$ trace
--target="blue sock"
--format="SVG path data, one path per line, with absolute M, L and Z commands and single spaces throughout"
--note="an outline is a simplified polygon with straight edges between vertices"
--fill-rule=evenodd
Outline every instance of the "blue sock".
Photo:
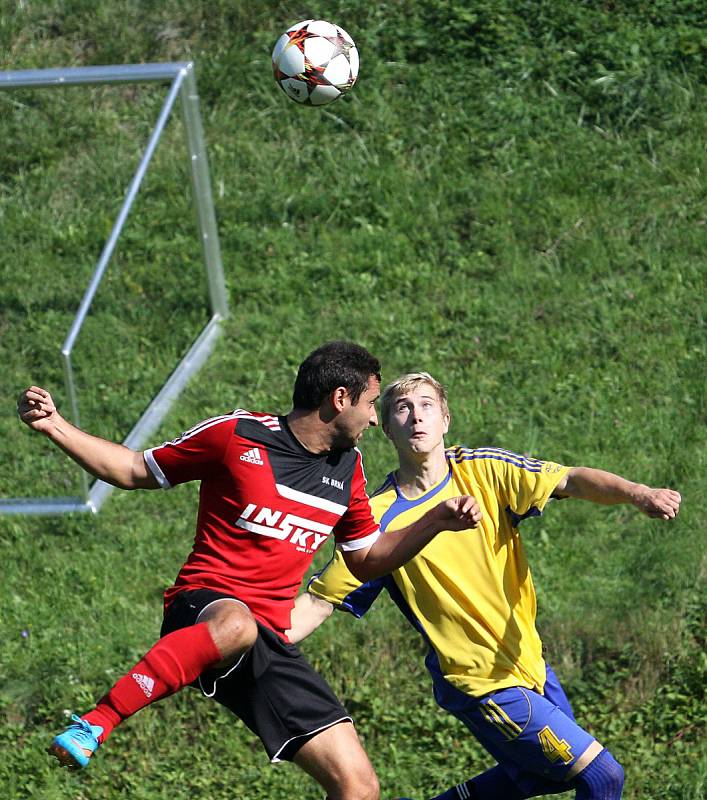
M 603 750 L 582 772 L 564 786 L 557 783 L 556 793 L 568 790 L 572 787 L 576 789 L 576 800 L 620 800 L 624 779 L 624 771 L 608 750 Z M 521 791 L 499 765 L 473 778 L 449 789 L 431 800 L 514 800 L 524 800 L 535 795 L 529 795 Z
M 569 783 L 577 789 L 576 800 L 620 800 L 624 781 L 624 772 L 621 766 L 614 758 L 608 750 L 604 749 L 591 763 Z
M 463 794 L 459 794 L 459 790 L 464 791 L 467 784 L 464 783 L 449 789 L 443 793 L 434 797 L 430 800 L 459 800 L 463 797 L 466 800 L 477 800 L 477 795 L 468 793 Z M 466 783 L 471 783 L 471 781 Z
M 526 795 L 520 791 L 507 774 L 500 766 L 496 766 L 477 776 L 448 790 L 431 800 L 500 800 L 525 800 Z

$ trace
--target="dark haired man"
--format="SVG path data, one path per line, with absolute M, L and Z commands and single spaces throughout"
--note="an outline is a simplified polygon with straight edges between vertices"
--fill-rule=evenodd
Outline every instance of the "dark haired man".
M 349 342 L 329 342 L 316 350 L 301 364 L 295 384 L 293 409 L 285 417 L 241 410 L 203 421 L 171 442 L 141 452 L 89 435 L 62 419 L 47 391 L 33 385 L 18 398 L 18 414 L 27 425 L 45 435 L 92 475 L 124 489 L 162 489 L 191 480 L 202 481 L 194 547 L 165 598 L 165 613 L 160 640 L 90 710 L 54 739 L 49 750 L 64 765 L 74 769 L 86 766 L 93 753 L 119 723 L 146 706 L 192 683 L 232 711 L 260 738 L 272 761 L 292 760 L 322 785 L 331 800 L 376 800 L 379 784 L 349 717 L 329 687 L 286 638 L 295 595 L 314 554 L 332 532 L 351 572 L 364 581 L 402 565 L 441 530 L 461 530 L 478 524 L 480 516 L 474 497 L 455 497 L 438 504 L 420 520 L 397 534 L 380 537 L 369 505 L 359 451 L 354 447 L 369 426 L 378 424 L 375 406 L 380 387 L 380 364 L 366 349 Z

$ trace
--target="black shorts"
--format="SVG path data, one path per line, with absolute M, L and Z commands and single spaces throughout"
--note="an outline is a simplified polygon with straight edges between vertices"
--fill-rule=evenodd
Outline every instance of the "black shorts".
M 291 760 L 302 745 L 319 732 L 340 722 L 352 720 L 329 686 L 305 659 L 296 646 L 285 642 L 271 630 L 258 622 L 258 636 L 254 645 L 235 665 L 224 669 L 205 671 L 194 684 L 205 696 L 212 697 L 233 712 L 260 738 L 272 762 Z M 179 593 L 166 610 L 160 636 L 194 624 L 201 611 L 213 601 L 225 598 L 239 600 L 234 596 L 215 591 L 198 589 Z

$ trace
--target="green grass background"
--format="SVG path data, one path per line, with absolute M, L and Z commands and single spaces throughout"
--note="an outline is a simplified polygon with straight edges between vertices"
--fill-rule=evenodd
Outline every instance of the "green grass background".
M 453 415 L 449 442 L 500 446 L 568 463 L 600 466 L 650 484 L 674 486 L 684 494 L 681 516 L 671 525 L 647 520 L 630 508 L 564 503 L 523 527 L 539 597 L 539 625 L 549 660 L 562 678 L 581 722 L 616 754 L 627 770 L 625 798 L 697 800 L 705 795 L 705 402 L 705 171 L 707 14 L 701 2 L 553 2 L 510 0 L 349 3 L 57 0 L 0 3 L 0 70 L 194 59 L 232 314 L 214 355 L 177 402 L 154 441 L 170 438 L 200 419 L 239 406 L 286 413 L 298 361 L 322 341 L 343 336 L 364 343 L 382 358 L 386 379 L 404 370 L 427 369 L 449 386 Z M 70 710 L 84 710 L 148 648 L 159 630 L 162 589 L 171 582 L 191 545 L 197 487 L 185 486 L 168 493 L 114 493 L 97 517 L 1 517 L 0 795 L 11 799 L 320 798 L 322 792 L 291 765 L 270 767 L 258 743 L 228 714 L 189 691 L 158 704 L 121 727 L 84 774 L 68 775 L 51 765 L 43 750 Z M 0 92 L 0 343 L 0 495 L 67 495 L 78 491 L 79 477 L 65 457 L 16 421 L 13 399 L 30 382 L 46 386 L 66 409 L 59 351 L 165 95 L 162 87 L 136 86 Z M 75 351 L 82 426 L 118 441 L 125 435 L 208 318 L 206 287 L 194 225 L 181 120 L 170 123 Z M 383 602 L 360 623 L 340 614 L 302 647 L 349 706 L 380 777 L 384 796 L 428 797 L 492 764 L 462 725 L 434 706 L 422 662 L 423 646 L 391 606 Z M 338 22 L 355 38 L 361 52 L 361 78 L 349 97 L 323 109 L 298 108 L 271 81 L 269 51 L 285 27 L 310 15 Z M 372 431 L 363 446 L 371 486 L 383 479 L 394 457 L 379 431 Z

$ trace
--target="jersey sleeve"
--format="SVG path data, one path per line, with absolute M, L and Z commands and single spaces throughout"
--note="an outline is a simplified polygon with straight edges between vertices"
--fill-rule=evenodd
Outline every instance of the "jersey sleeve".
M 144 451 L 144 460 L 162 488 L 168 489 L 175 485 L 194 480 L 200 480 L 214 473 L 222 465 L 237 422 L 232 416 L 204 420 L 172 441 Z
M 337 547 L 343 550 L 358 550 L 373 545 L 380 534 L 379 527 L 373 516 L 368 496 L 365 489 L 366 483 L 362 465 L 361 455 L 357 451 L 357 459 L 352 478 L 349 506 L 334 528 L 334 535 Z
M 570 468 L 551 461 L 545 461 L 508 452 L 503 462 L 504 466 L 503 484 L 502 489 L 506 495 L 507 505 L 516 522 L 528 517 L 542 513 L 556 486 L 567 473 Z
M 322 571 L 311 578 L 306 590 L 313 595 L 330 603 L 340 610 L 348 611 L 358 618 L 362 617 L 370 608 L 384 587 L 385 581 L 384 577 L 379 578 L 363 583 L 357 580 L 347 568 L 341 552 L 337 547 L 332 558 Z

